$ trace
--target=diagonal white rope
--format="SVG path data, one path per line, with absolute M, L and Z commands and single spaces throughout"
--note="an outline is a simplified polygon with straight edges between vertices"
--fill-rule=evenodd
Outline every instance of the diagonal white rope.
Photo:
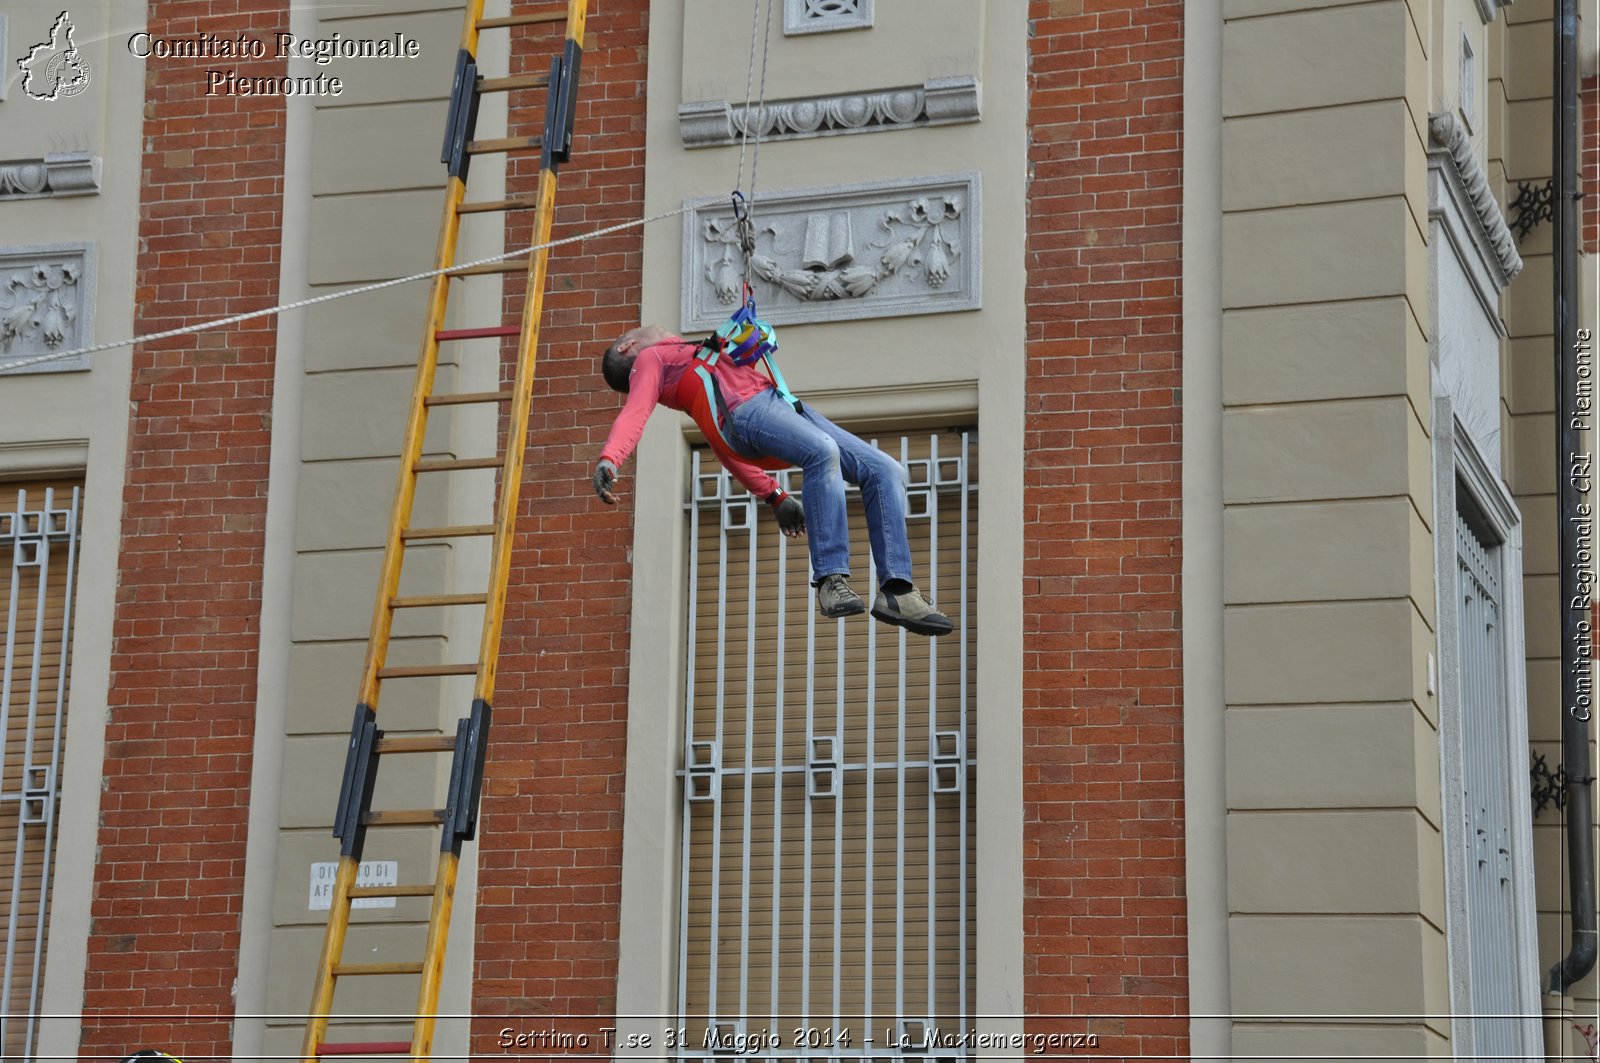
M 44 353 L 16 360 L 0 362 L 0 376 L 16 373 L 35 365 L 229 326 L 253 319 L 279 315 L 286 312 L 486 265 L 549 248 L 575 243 L 683 214 L 690 208 L 686 206 L 646 217 L 631 220 L 588 232 L 506 252 L 482 259 L 364 285 L 324 295 L 173 329 L 66 351 Z

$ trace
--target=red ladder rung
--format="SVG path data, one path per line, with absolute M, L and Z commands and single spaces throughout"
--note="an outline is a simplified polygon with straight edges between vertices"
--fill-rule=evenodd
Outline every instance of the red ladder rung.
M 384 1055 L 409 1054 L 411 1049 L 411 1041 L 381 1041 L 375 1042 L 324 1043 L 317 1045 L 316 1051 L 319 1056 L 368 1055 Z
M 474 328 L 447 330 L 439 330 L 435 332 L 435 340 L 442 341 L 463 340 L 480 338 L 514 336 L 519 335 L 521 330 L 520 326 L 509 326 Z

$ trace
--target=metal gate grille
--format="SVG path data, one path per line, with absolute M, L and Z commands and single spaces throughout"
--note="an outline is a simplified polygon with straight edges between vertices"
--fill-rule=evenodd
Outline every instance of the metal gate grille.
M 1458 512 L 1457 529 L 1464 795 L 1467 879 L 1466 896 L 1474 1053 L 1481 1058 L 1511 1058 L 1519 1053 L 1513 971 L 1518 970 L 1513 938 L 1513 908 L 1507 751 L 1507 695 L 1504 670 L 1505 647 L 1502 621 L 1499 546 L 1485 544 L 1471 528 L 1467 515 Z
M 5 960 L 0 985 L 0 1043 L 8 1060 L 33 1060 L 46 951 L 46 932 L 65 724 L 64 714 L 68 684 L 72 589 L 79 531 L 80 487 L 70 483 L 0 485 L 0 602 L 5 610 L 4 657 L 0 667 L 0 876 L 0 919 L 5 929 Z
M 874 439 L 908 470 L 908 529 L 917 580 L 957 627 L 950 636 L 925 640 L 862 616 L 834 622 L 817 615 L 804 543 L 779 536 L 769 508 L 749 495 L 706 455 L 695 453 L 692 477 L 688 705 L 683 768 L 683 817 L 678 1006 L 682 1058 L 741 1048 L 746 1058 L 916 1057 L 963 1058 L 934 1035 L 966 1029 L 973 1009 L 975 944 L 973 838 L 975 818 L 974 640 L 977 506 L 975 431 Z M 862 511 L 851 493 L 852 581 L 865 600 L 876 586 Z M 791 489 L 802 477 L 793 470 L 779 476 Z

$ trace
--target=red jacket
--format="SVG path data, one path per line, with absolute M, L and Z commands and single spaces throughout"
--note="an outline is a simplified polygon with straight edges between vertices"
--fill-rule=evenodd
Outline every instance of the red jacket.
M 633 363 L 626 403 L 615 421 L 599 456 L 620 466 L 634 451 L 650 413 L 659 404 L 689 414 L 701 429 L 716 456 L 728 471 L 758 498 L 764 499 L 779 488 L 777 482 L 762 469 L 786 469 L 790 463 L 772 458 L 750 458 L 734 452 L 724 437 L 724 415 L 757 394 L 774 388 L 773 381 L 753 367 L 737 367 L 724 357 L 713 366 L 697 365 L 694 355 L 699 346 L 674 336 L 641 351 Z M 727 409 L 719 409 L 715 394 L 707 385 L 710 376 Z

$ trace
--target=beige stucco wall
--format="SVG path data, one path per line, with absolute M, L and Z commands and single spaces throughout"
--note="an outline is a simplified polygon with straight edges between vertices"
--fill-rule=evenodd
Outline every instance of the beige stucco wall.
M 1435 17 L 1427 0 L 1348 4 L 1230 0 L 1222 5 L 1221 260 L 1221 487 L 1228 943 L 1232 1013 L 1232 1032 L 1233 1051 L 1254 1054 L 1441 1054 L 1448 1036 L 1436 702 L 1429 673 L 1434 636 L 1425 141 Z
M 783 327 L 784 371 L 795 390 L 833 419 L 882 422 L 886 417 L 976 415 L 983 435 L 978 613 L 984 618 L 978 646 L 979 731 L 977 1005 L 997 1030 L 1021 1029 L 1021 793 L 1020 788 L 1021 490 L 1024 363 L 1022 323 L 1027 26 L 1023 0 L 942 0 L 925 4 L 878 3 L 874 29 L 784 38 L 780 4 L 773 15 L 767 97 L 788 99 L 919 85 L 931 77 L 970 74 L 981 80 L 982 118 L 978 123 L 762 143 L 758 193 L 980 170 L 982 183 L 982 309 L 975 311 Z M 664 637 L 634 642 L 629 674 L 645 678 L 631 692 L 618 1011 L 625 1015 L 671 1014 L 675 1005 L 675 897 L 660 884 L 677 882 L 678 803 L 674 771 L 681 746 L 681 697 L 670 715 L 657 712 L 661 688 L 682 691 L 684 421 L 658 410 L 627 473 L 635 493 L 633 628 L 654 625 Z M 677 104 L 706 98 L 744 101 L 744 63 L 728 60 L 749 55 L 750 8 L 737 0 L 703 0 L 685 10 L 676 4 L 651 5 L 646 214 L 733 188 L 738 162 L 737 146 L 687 150 L 681 144 Z M 682 231 L 674 221 L 645 230 L 643 315 L 672 327 L 679 324 Z
M 1528 606 L 1527 645 L 1529 741 L 1532 754 L 1542 754 L 1551 767 L 1561 762 L 1561 703 L 1559 665 L 1557 522 L 1555 514 L 1556 473 L 1554 347 L 1552 308 L 1552 225 L 1544 222 L 1517 243 L 1526 267 L 1506 292 L 1505 307 L 1509 332 L 1504 369 L 1508 451 L 1505 472 L 1529 527 L 1524 584 Z M 1518 182 L 1544 183 L 1552 171 L 1552 4 L 1543 1 L 1510 7 L 1505 16 L 1503 61 L 1492 73 L 1489 149 L 1503 203 L 1515 199 Z M 1546 809 L 1534 822 L 1534 854 L 1541 978 L 1568 952 L 1570 931 L 1564 820 L 1555 809 Z M 1571 1003 L 1578 1015 L 1594 1015 L 1600 1000 L 1600 981 L 1593 972 L 1576 986 Z M 1593 330 L 1597 295 L 1591 255 L 1580 281 L 1580 318 Z M 1593 15 L 1580 27 L 1580 39 L 1594 39 Z
M 41 1023 L 40 1053 L 65 1057 L 76 1053 L 93 875 L 115 580 L 127 435 L 128 349 L 93 354 L 89 370 L 66 372 L 31 372 L 0 377 L 0 477 L 57 472 L 85 474 L 86 482 L 74 615 L 74 651 L 49 935 L 50 949 L 41 1012 L 61 1017 Z M 120 44 L 144 26 L 145 4 L 117 0 L 73 9 L 74 42 L 90 63 L 90 85 L 80 95 L 49 101 L 30 99 L 22 90 L 13 59 L 47 37 L 61 5 L 23 0 L 6 4 L 5 97 L 0 103 L 0 163 L 40 158 L 49 152 L 88 150 L 103 160 L 98 194 L 58 198 L 0 200 L 0 249 L 67 243 L 92 244 L 95 267 L 91 340 L 96 343 L 131 336 L 140 167 L 141 93 L 143 68 Z
M 238 1050 L 288 1055 L 298 1049 L 328 913 L 308 908 L 310 866 L 339 858 L 339 843 L 329 835 L 358 689 L 429 288 L 423 282 L 312 307 L 281 333 L 263 635 L 259 720 L 239 995 L 241 1013 L 272 1017 L 239 1021 Z M 325 3 L 291 13 L 303 36 L 373 38 L 403 31 L 422 45 L 417 60 L 349 60 L 314 69 L 343 79 L 342 95 L 296 101 L 290 106 L 282 291 L 288 301 L 433 268 L 445 173 L 436 154 L 461 27 L 461 8 L 416 5 L 385 13 Z M 402 610 L 396 617 L 390 663 L 471 660 L 476 654 L 482 608 Z M 468 712 L 471 677 L 387 682 L 379 706 L 380 725 L 390 734 L 439 734 Z M 357 911 L 345 955 L 369 962 L 415 960 L 421 955 L 428 899 L 402 899 L 393 908 Z M 402 593 L 453 593 L 483 590 L 486 546 L 428 545 L 408 549 Z M 412 526 L 482 523 L 491 519 L 491 470 L 421 480 Z M 470 1012 L 475 869 L 470 845 L 463 858 L 439 1012 L 460 1016 Z M 450 768 L 447 756 L 388 759 L 380 769 L 374 808 L 439 807 Z M 447 406 L 431 416 L 425 451 L 429 457 L 478 457 L 495 453 L 495 409 L 459 413 Z M 439 832 L 426 827 L 371 831 L 363 858 L 397 861 L 400 883 L 433 882 Z M 496 389 L 498 350 L 493 340 L 443 345 L 436 391 Z M 415 978 L 368 978 L 340 985 L 334 1013 L 410 1013 L 416 1004 Z M 481 325 L 499 318 L 498 280 L 454 281 L 448 325 Z M 486 257 L 500 251 L 499 214 L 464 224 L 457 261 Z M 482 160 L 472 173 L 472 199 L 494 199 L 503 191 L 499 168 Z M 466 1022 L 442 1019 L 433 1044 L 440 1053 L 466 1052 Z M 408 1025 L 350 1027 L 337 1039 L 410 1038 Z M 480 111 L 479 136 L 504 127 L 504 98 L 490 96 Z M 479 47 L 481 61 L 504 64 L 504 34 L 489 34 Z

